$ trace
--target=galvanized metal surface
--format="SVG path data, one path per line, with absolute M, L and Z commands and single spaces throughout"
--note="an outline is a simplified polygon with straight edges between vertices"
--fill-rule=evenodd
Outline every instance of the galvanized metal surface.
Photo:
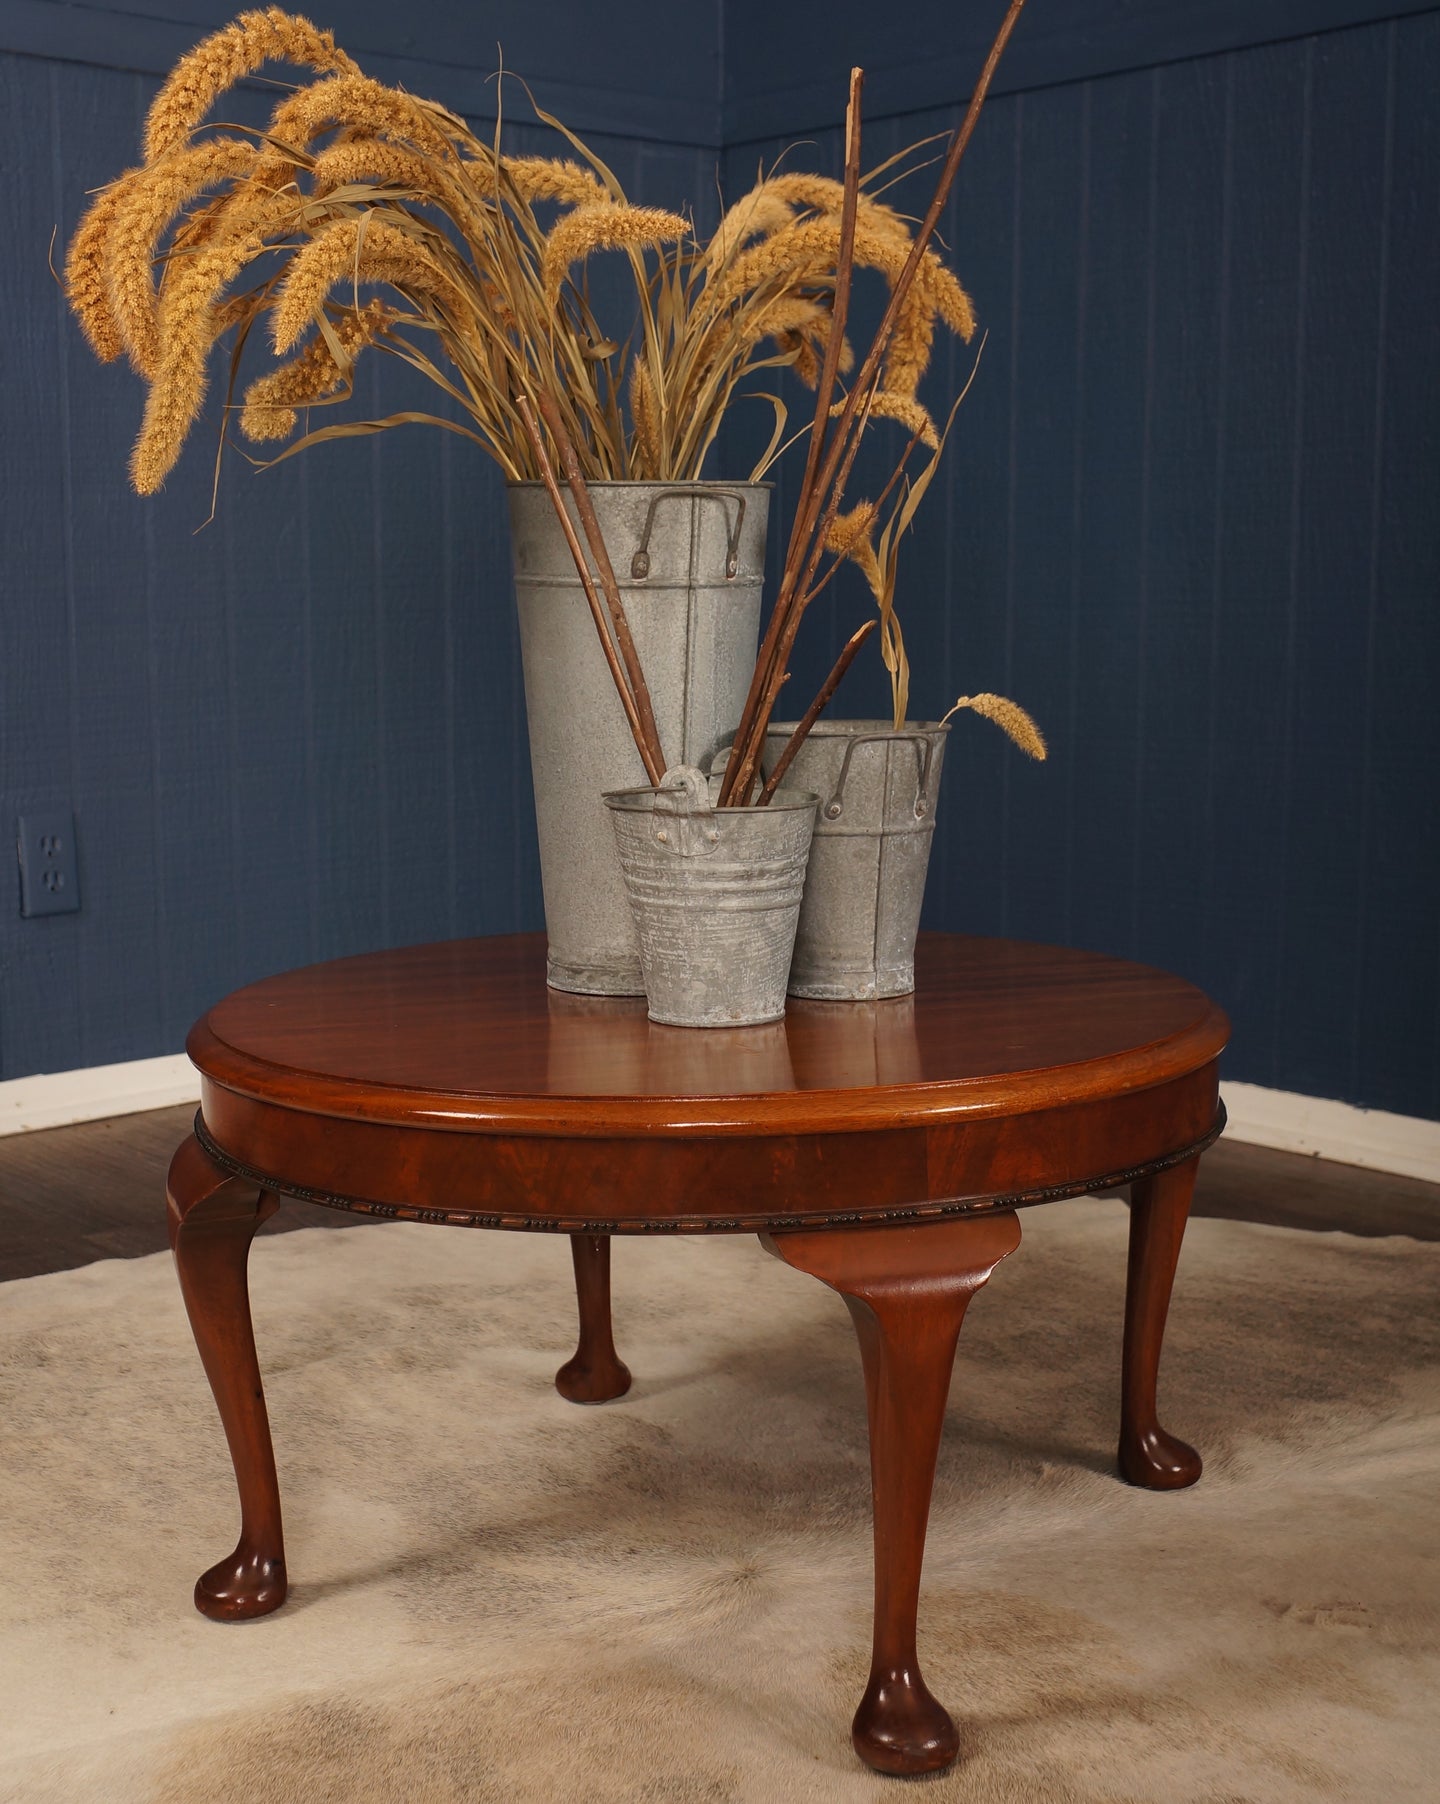
M 821 721 L 813 728 L 787 772 L 787 780 L 821 797 L 802 904 L 789 986 L 792 996 L 832 1000 L 871 1000 L 908 994 L 914 990 L 914 951 L 934 830 L 934 809 L 949 726 L 920 722 L 896 730 L 883 720 Z M 793 723 L 773 723 L 766 737 L 765 766 L 768 771 L 794 730 Z
M 714 809 L 706 779 L 697 769 L 684 767 L 665 772 L 665 787 L 607 793 L 619 859 L 634 916 L 651 1020 L 679 1026 L 716 1027 L 761 1024 L 782 1016 L 818 796 L 783 786 L 767 807 Z
M 637 942 L 602 792 L 646 783 L 646 775 L 612 682 L 569 549 L 544 486 L 529 482 L 509 487 L 513 554 L 549 952 L 548 982 L 558 989 L 597 994 L 643 994 Z M 752 673 L 757 645 L 770 488 L 765 484 L 593 483 L 590 490 L 650 692 L 666 762 L 700 765 L 734 734 Z

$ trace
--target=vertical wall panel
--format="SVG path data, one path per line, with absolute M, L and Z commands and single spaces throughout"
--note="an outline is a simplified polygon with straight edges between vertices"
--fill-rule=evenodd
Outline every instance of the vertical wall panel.
M 1070 936 L 1080 946 L 1130 954 L 1136 950 L 1129 894 L 1139 848 L 1135 810 L 1137 736 L 1144 706 L 1141 646 L 1148 595 L 1149 436 L 1154 406 L 1156 161 L 1158 141 L 1155 75 L 1144 72 L 1096 85 L 1089 141 L 1090 201 L 1085 303 L 1087 325 L 1081 420 L 1085 449 L 1075 552 L 1085 607 L 1079 635 L 1079 702 L 1073 746 L 1057 748 L 1060 768 L 1067 756 L 1074 758 L 1077 880 L 1071 897 Z M 1039 329 L 1049 317 L 1043 292 L 1035 297 Z M 1050 172 L 1036 168 L 1032 178 L 1043 185 Z
M 1229 235 L 1227 345 L 1217 508 L 1216 641 L 1220 649 L 1209 754 L 1215 826 L 1204 869 L 1206 907 L 1201 929 L 1201 968 L 1222 997 L 1236 1027 L 1235 1071 L 1261 1083 L 1282 1083 L 1272 1038 L 1274 984 L 1280 928 L 1275 866 L 1284 806 L 1285 698 L 1289 678 L 1292 571 L 1290 520 L 1298 405 L 1296 341 L 1306 112 L 1303 50 L 1282 45 L 1232 59 L 1231 222 Z
M 1019 100 L 1015 252 L 1018 329 L 1012 351 L 1013 410 L 1009 524 L 1009 598 L 1005 666 L 994 685 L 1029 708 L 1057 749 L 1052 759 L 1037 765 L 1005 743 L 1000 745 L 1000 791 L 1009 827 L 1005 852 L 1004 931 L 1020 937 L 1056 938 L 1057 907 L 1065 891 L 1068 738 L 1072 675 L 1065 649 L 1071 643 L 1071 557 L 1069 504 L 1076 477 L 1079 375 L 1075 332 L 1048 326 L 1040 330 L 1036 296 L 1047 296 L 1055 321 L 1070 322 L 1081 306 L 1085 89 L 1077 85 L 1043 101 L 1032 95 Z M 974 732 L 961 716 L 957 732 Z
M 136 1037 L 159 1038 L 161 1011 L 159 952 L 152 901 L 155 833 L 152 716 L 148 642 L 143 627 L 144 522 L 114 475 L 129 453 L 134 385 L 128 370 L 99 369 L 64 311 L 63 296 L 52 286 L 49 299 L 57 320 L 55 404 L 65 431 L 66 497 L 71 509 L 66 547 L 70 592 L 71 800 L 79 823 L 84 908 L 66 921 L 74 933 L 80 1064 L 100 1064 L 126 1058 Z M 80 172 L 85 158 L 108 155 L 119 167 L 132 155 L 138 109 L 146 89 L 140 82 L 93 70 L 52 66 L 48 71 L 54 180 L 53 216 L 65 241 L 88 200 Z M 128 592 L 115 597 L 116 568 L 128 572 Z M 106 400 L 125 396 L 126 407 L 96 404 L 96 388 Z M 9 608 L 24 608 L 27 597 L 8 593 Z M 15 922 L 21 936 L 46 924 Z
M 1020 98 L 1006 97 L 996 102 L 971 144 L 965 175 L 952 196 L 944 228 L 955 266 L 973 299 L 981 331 L 987 334 L 976 380 L 958 415 L 945 467 L 926 504 L 944 510 L 942 520 L 925 519 L 904 551 L 897 597 L 926 717 L 935 718 L 960 694 L 1005 689 L 1012 580 L 1010 550 L 1017 289 L 1014 174 L 1022 147 Z M 992 933 L 1002 931 L 1006 874 L 1002 863 L 1004 742 L 988 722 L 961 715 L 951 729 L 937 820 L 937 881 L 927 896 L 926 923 Z M 946 386 L 957 393 L 980 347 L 949 346 L 941 336 L 942 357 L 922 393 L 938 406 Z M 949 554 L 927 564 L 918 555 L 938 529 Z M 944 117 L 924 116 L 913 121 L 915 140 L 950 124 Z M 943 675 L 939 694 L 933 693 L 933 661 L 939 657 Z M 911 192 L 911 204 L 924 205 L 923 174 Z
M 0 362 L 0 566 L 20 591 L 0 613 L 0 777 L 6 808 L 3 845 L 11 841 L 14 815 L 27 806 L 68 804 L 72 782 L 72 646 L 73 578 L 64 502 L 70 483 L 60 391 L 60 325 L 53 283 L 45 264 L 55 207 L 50 84 L 20 58 L 0 57 L 0 169 L 29 171 L 29 178 L 0 181 L 0 235 L 11 267 L 5 281 L 6 350 Z M 11 853 L 6 859 L 0 914 L 0 1071 L 17 1059 L 59 1060 L 78 1044 L 80 1021 L 78 982 L 79 917 L 67 914 L 24 923 L 17 918 L 18 881 Z
M 1368 495 L 1361 481 L 1349 506 L 1370 531 L 1367 751 L 1364 836 L 1352 851 L 1362 870 L 1362 911 L 1336 955 L 1343 966 L 1353 961 L 1355 1058 L 1350 1092 L 1402 1111 L 1440 1117 L 1440 811 L 1435 800 L 1440 758 L 1440 679 L 1435 646 L 1440 610 L 1440 413 L 1435 400 L 1436 297 L 1440 294 L 1440 129 L 1440 15 L 1391 26 L 1389 83 L 1393 98 L 1379 338 L 1374 369 L 1377 404 L 1378 459 Z M 1337 709 L 1348 712 L 1358 706 L 1356 672 L 1345 673 L 1332 692 Z
M 1154 155 L 1151 175 L 1154 242 L 1150 266 L 1149 397 L 1146 415 L 1141 604 L 1137 633 L 1138 679 L 1134 724 L 1134 861 L 1127 877 L 1130 944 L 1146 960 L 1197 977 L 1203 934 L 1205 845 L 1202 832 L 1212 680 L 1211 659 L 1217 478 L 1214 451 L 1220 391 L 1227 109 L 1226 64 L 1218 59 L 1167 67 L 1153 75 Z
M 1293 634 L 1287 715 L 1289 727 L 1274 1035 L 1300 1090 L 1322 1088 L 1353 1028 L 1352 934 L 1361 888 L 1360 813 L 1367 723 L 1363 701 L 1371 560 L 1370 481 L 1376 442 L 1376 367 L 1385 205 L 1387 33 L 1380 29 L 1317 40 L 1307 50 L 1310 115 L 1304 277 L 1298 338 L 1304 413 L 1296 448 Z

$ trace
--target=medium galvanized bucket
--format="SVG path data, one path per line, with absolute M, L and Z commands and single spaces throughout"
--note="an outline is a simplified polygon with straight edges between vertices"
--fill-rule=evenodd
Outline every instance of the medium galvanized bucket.
M 914 990 L 914 951 L 934 830 L 935 808 L 948 725 L 914 723 L 897 730 L 882 720 L 821 721 L 813 728 L 787 772 L 787 779 L 821 797 L 789 984 L 791 995 L 828 1000 L 871 1000 L 908 994 Z M 767 735 L 765 761 L 768 770 L 792 734 L 795 723 L 773 723 Z
M 680 1026 L 735 1027 L 766 1023 L 782 1016 L 818 796 L 783 786 L 766 807 L 715 809 L 711 804 L 707 779 L 696 769 L 684 767 L 667 772 L 662 787 L 607 793 L 619 859 L 635 922 L 651 1021 Z
M 509 486 L 513 553 L 549 953 L 547 981 L 562 990 L 611 995 L 644 993 L 637 943 L 601 792 L 646 782 L 646 774 L 627 725 L 566 540 L 544 485 L 526 482 Z M 596 483 L 589 486 L 650 692 L 665 758 L 671 764 L 700 764 L 734 735 L 751 677 L 757 646 L 769 497 L 768 484 Z

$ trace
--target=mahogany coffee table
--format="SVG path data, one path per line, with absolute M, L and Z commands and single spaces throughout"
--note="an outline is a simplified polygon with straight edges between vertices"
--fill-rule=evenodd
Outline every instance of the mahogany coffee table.
M 1168 1304 L 1199 1157 L 1222 1130 L 1216 1063 L 1229 1032 L 1225 1016 L 1193 987 L 1154 969 L 1054 947 L 945 935 L 921 936 L 916 995 L 876 1004 L 793 1002 L 782 1024 L 702 1031 L 650 1024 L 643 1000 L 586 998 L 547 991 L 542 935 L 445 943 L 337 961 L 270 979 L 231 994 L 194 1027 L 187 1048 L 202 1075 L 202 1109 L 169 1170 L 170 1235 L 186 1307 L 233 1455 L 242 1522 L 237 1549 L 196 1581 L 196 1607 L 217 1620 L 257 1617 L 282 1605 L 287 1586 L 277 1479 L 249 1309 L 246 1257 L 256 1228 L 287 1195 L 345 1210 L 441 1225 L 568 1232 L 572 1240 L 580 1315 L 579 1348 L 555 1380 L 567 1399 L 594 1404 L 624 1395 L 631 1377 L 615 1351 L 610 1318 L 609 1235 L 754 1231 L 773 1254 L 842 1294 L 860 1337 L 870 1420 L 875 1580 L 873 1663 L 851 1732 L 858 1755 L 881 1772 L 912 1774 L 948 1765 L 958 1750 L 957 1728 L 923 1682 L 915 1649 L 917 1602 L 929 1503 L 954 1354 L 967 1302 L 1021 1238 L 1015 1209 L 1129 1183 L 1132 1203 L 1121 1395 L 1119 1470 L 1132 1483 L 1161 1490 L 1194 1483 L 1202 1460 L 1156 1420 L 1156 1377 Z

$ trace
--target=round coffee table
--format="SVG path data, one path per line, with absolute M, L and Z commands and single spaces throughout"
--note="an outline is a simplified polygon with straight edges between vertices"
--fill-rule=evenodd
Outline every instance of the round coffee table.
M 542 935 L 451 942 L 335 961 L 238 990 L 195 1025 L 187 1049 L 202 1075 L 202 1107 L 169 1172 L 169 1222 L 181 1289 L 233 1456 L 243 1521 L 236 1551 L 199 1577 L 194 1601 L 206 1616 L 235 1621 L 279 1608 L 287 1593 L 279 1495 L 245 1276 L 252 1234 L 286 1195 L 356 1212 L 441 1225 L 568 1232 L 579 1302 L 579 1346 L 555 1382 L 576 1403 L 620 1398 L 631 1380 L 614 1347 L 610 1317 L 609 1236 L 633 1233 L 757 1232 L 770 1252 L 842 1294 L 855 1321 L 865 1373 L 871 1439 L 875 1601 L 872 1669 L 851 1730 L 857 1753 L 877 1771 L 910 1774 L 948 1765 L 959 1747 L 956 1726 L 925 1686 L 916 1655 L 916 1610 L 930 1497 L 954 1353 L 967 1302 L 1021 1238 L 1016 1209 L 1129 1183 L 1132 1206 L 1121 1394 L 1120 1471 L 1132 1483 L 1162 1490 L 1194 1483 L 1202 1461 L 1157 1422 L 1156 1379 L 1166 1314 L 1199 1157 L 1223 1127 L 1216 1062 L 1229 1034 L 1225 1016 L 1194 987 L 1154 969 L 1055 947 L 946 935 L 921 936 L 915 996 L 872 1004 L 793 1002 L 781 1024 L 701 1031 L 649 1023 L 643 1000 L 587 998 L 546 990 Z

